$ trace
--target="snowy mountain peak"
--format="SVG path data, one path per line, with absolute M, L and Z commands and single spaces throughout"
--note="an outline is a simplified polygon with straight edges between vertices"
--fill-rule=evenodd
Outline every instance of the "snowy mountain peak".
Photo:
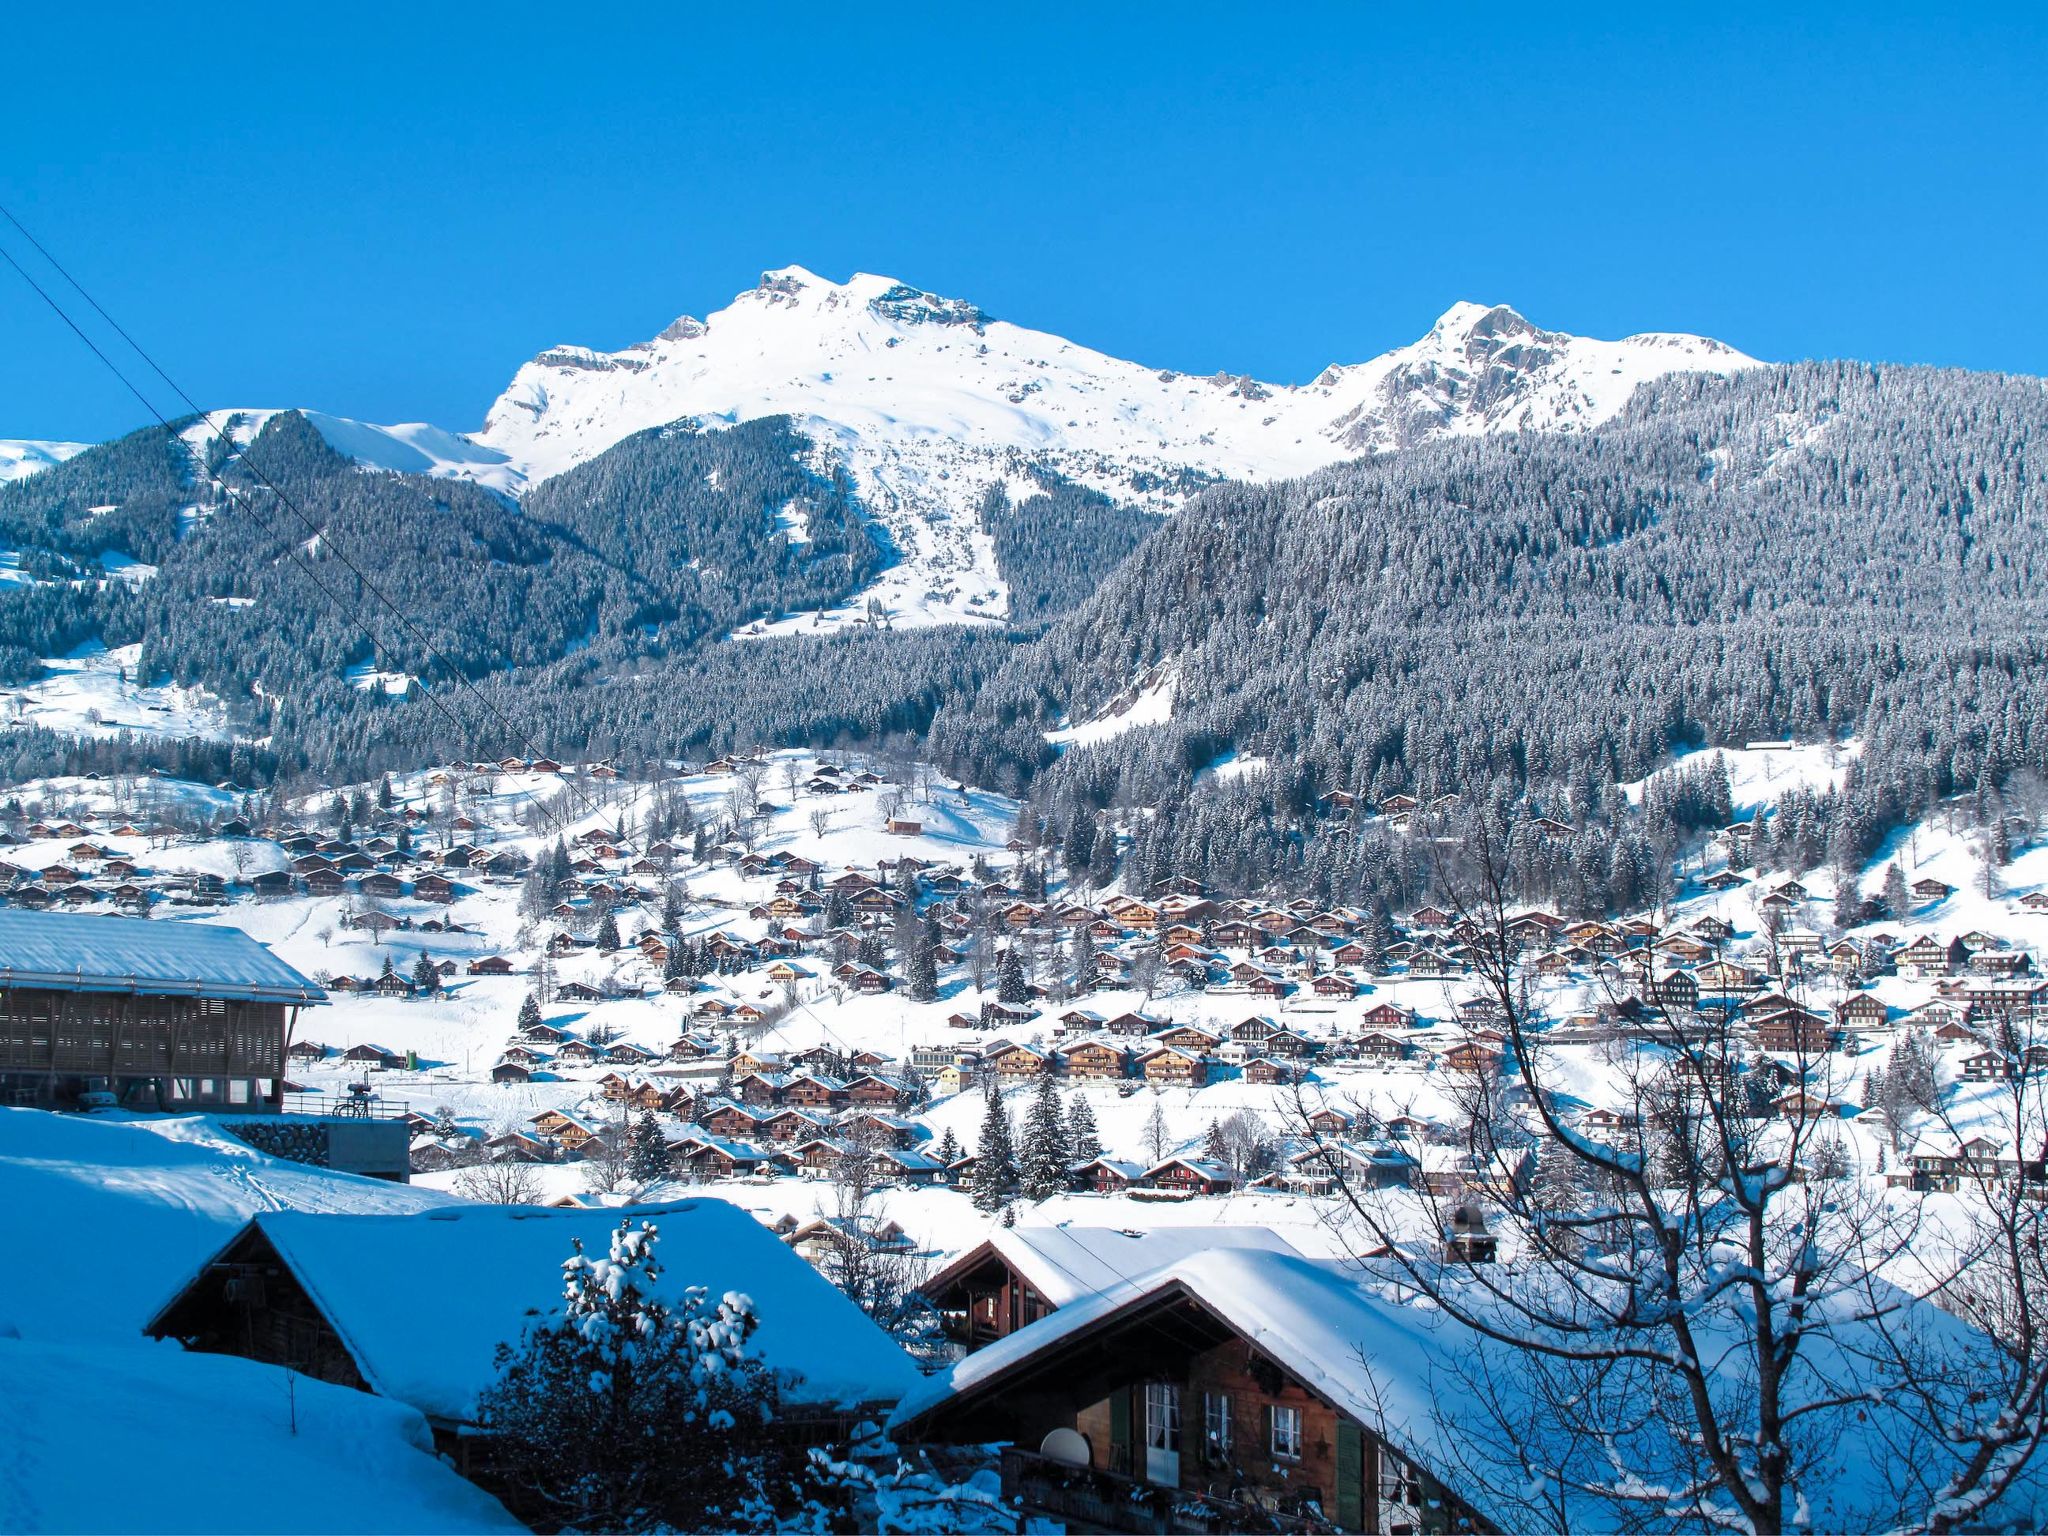
M 977 509 L 989 487 L 1027 487 L 1026 468 L 1048 469 L 1125 502 L 1167 512 L 1205 478 L 1274 479 L 1441 436 L 1524 429 L 1579 430 L 1610 418 L 1641 382 L 1678 369 L 1739 369 L 1751 360 L 1704 338 L 1653 336 L 1608 343 L 1542 330 L 1508 307 L 1462 302 L 1449 308 L 1419 341 L 1363 363 L 1333 366 L 1308 385 L 1279 385 L 1222 370 L 1205 376 L 1149 367 L 990 316 L 978 306 L 882 274 L 857 273 L 842 283 L 795 264 L 763 272 L 757 284 L 702 320 L 683 317 L 652 339 L 613 353 L 559 345 L 520 368 L 475 439 L 536 482 L 583 462 L 635 432 L 688 419 L 709 427 L 784 413 L 851 470 L 902 559 L 881 599 L 899 621 L 999 617 L 1006 598 Z

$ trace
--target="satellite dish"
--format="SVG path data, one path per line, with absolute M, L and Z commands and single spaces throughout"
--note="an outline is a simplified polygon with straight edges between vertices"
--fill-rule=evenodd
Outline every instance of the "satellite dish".
M 1070 1467 L 1085 1468 L 1091 1464 L 1091 1447 L 1086 1437 L 1073 1428 L 1059 1427 L 1050 1431 L 1041 1442 L 1040 1454 L 1048 1459 Z

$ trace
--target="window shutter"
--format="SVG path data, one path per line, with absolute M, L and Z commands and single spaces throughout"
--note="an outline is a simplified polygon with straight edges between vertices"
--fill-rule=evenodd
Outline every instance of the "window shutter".
M 1335 1489 L 1336 1523 L 1343 1531 L 1361 1531 L 1364 1527 L 1364 1450 L 1361 1432 L 1356 1424 L 1340 1416 L 1337 1423 Z
M 1111 1470 L 1128 1475 L 1133 1465 L 1132 1448 L 1132 1388 L 1122 1387 L 1113 1391 L 1109 1396 L 1110 1418 Z

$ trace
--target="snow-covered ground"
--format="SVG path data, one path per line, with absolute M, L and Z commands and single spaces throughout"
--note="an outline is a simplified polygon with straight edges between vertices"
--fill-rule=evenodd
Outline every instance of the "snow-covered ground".
M 1130 691 L 1112 702 L 1095 718 L 1085 722 L 1066 724 L 1044 734 L 1046 741 L 1056 746 L 1095 745 L 1141 726 L 1164 724 L 1171 719 L 1178 678 L 1178 673 L 1169 668 L 1159 675 L 1149 675 Z
M 1632 803 L 1639 803 L 1648 782 L 1681 766 L 1691 770 L 1702 763 L 1719 762 L 1728 774 L 1733 810 L 1742 817 L 1796 789 L 1822 791 L 1840 787 L 1852 763 L 1862 754 L 1862 742 L 1853 739 L 1831 743 L 1753 743 L 1743 748 L 1711 748 L 1681 754 L 1676 763 L 1643 780 L 1624 783 L 1618 786 Z
M 57 1344 L 0 1336 L 0 1393 L 15 1406 L 0 1455 L 0 1528 L 24 1536 L 84 1536 L 88 1533 L 226 1533 L 519 1532 L 525 1529 L 492 1498 L 435 1455 L 425 1418 L 401 1403 L 227 1355 L 186 1353 L 173 1344 L 122 1347 Z M 103 1231 L 92 1238 L 106 1262 L 124 1262 L 131 1250 Z M 64 1231 L 45 1253 L 76 1252 L 87 1240 L 84 1228 Z
M 0 441 L 0 483 L 21 479 L 68 459 L 92 445 L 65 441 L 17 439 Z
M 11 725 L 34 725 L 57 731 L 90 735 L 111 735 L 123 732 L 164 737 L 224 737 L 231 732 L 228 713 L 218 700 L 203 690 L 169 684 L 146 685 L 136 680 L 135 670 L 142 649 L 138 644 L 110 649 L 96 640 L 61 658 L 43 658 L 44 676 L 31 683 L 0 689 L 0 731 Z M 129 566 L 130 571 L 155 569 Z

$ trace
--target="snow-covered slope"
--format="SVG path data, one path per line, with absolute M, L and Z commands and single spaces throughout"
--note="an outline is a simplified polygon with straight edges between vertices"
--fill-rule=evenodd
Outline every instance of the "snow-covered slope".
M 800 267 L 785 267 L 703 321 L 684 316 L 652 339 L 616 353 L 556 346 L 524 365 L 492 407 L 478 439 L 541 480 L 589 458 L 634 432 L 691 417 L 711 426 L 785 412 L 845 457 L 903 559 L 878 593 L 897 622 L 1000 616 L 1003 586 L 974 511 L 986 489 L 1038 465 L 1131 503 L 1169 512 L 1205 476 L 1266 480 L 1440 436 L 1520 429 L 1579 430 L 1611 418 L 1643 381 L 1677 370 L 1733 371 L 1754 361 L 1715 340 L 1655 333 L 1609 343 L 1540 330 L 1509 309 L 1458 303 L 1419 341 L 1364 363 L 1330 367 L 1306 386 L 1275 385 L 1236 375 L 1190 376 L 1146 366 L 990 317 L 974 305 L 865 273 L 836 284 Z
M 68 459 L 91 445 L 83 443 L 37 440 L 0 440 L 0 483 L 20 479 Z
M 1523 429 L 1582 430 L 1611 418 L 1641 382 L 1678 370 L 1734 371 L 1754 361 L 1717 341 L 1660 332 L 1608 342 L 1541 330 L 1508 308 L 1455 304 L 1419 341 L 1362 363 L 1331 366 L 1306 385 L 1267 384 L 1239 374 L 1186 375 L 1111 356 L 1060 337 L 992 318 L 976 306 L 868 273 L 838 284 L 794 265 L 771 272 L 705 321 L 683 316 L 650 340 L 614 353 L 555 346 L 521 367 L 473 436 L 419 423 L 381 426 L 310 410 L 303 413 L 334 449 L 370 469 L 471 479 L 508 497 L 601 453 L 634 433 L 688 419 L 709 428 L 785 413 L 817 442 L 820 461 L 845 464 L 894 559 L 875 584 L 838 610 L 760 623 L 751 634 L 826 629 L 866 621 L 876 604 L 892 625 L 1003 619 L 1009 596 L 978 509 L 994 485 L 1021 500 L 1037 490 L 1032 471 L 1049 471 L 1132 506 L 1167 514 L 1211 478 L 1276 479 L 1438 437 Z M 272 411 L 213 412 L 185 434 L 200 451 L 225 423 L 240 449 Z M 0 444 L 0 480 L 58 460 L 73 444 Z
M 736 421 L 781 411 L 830 423 L 871 444 L 949 443 L 1188 466 L 1235 478 L 1269 478 L 1443 434 L 1593 426 L 1614 414 L 1640 382 L 1679 369 L 1737 369 L 1753 361 L 1716 341 L 1655 333 L 1607 343 L 1540 330 L 1505 307 L 1455 304 L 1420 341 L 1360 364 L 1331 367 L 1306 386 L 1282 386 L 1225 374 L 1200 377 L 1161 371 L 990 317 L 970 303 L 923 292 L 890 278 L 860 273 L 842 285 L 790 266 L 764 275 L 758 286 L 703 322 L 684 316 L 650 341 L 612 354 L 557 346 L 522 367 L 490 411 L 478 440 L 524 461 L 538 479 L 580 462 L 634 431 L 686 417 Z

